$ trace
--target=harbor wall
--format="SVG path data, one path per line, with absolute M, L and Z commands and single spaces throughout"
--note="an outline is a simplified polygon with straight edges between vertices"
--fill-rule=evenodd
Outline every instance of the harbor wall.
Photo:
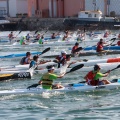
M 103 30 L 108 29 L 112 30 L 115 29 L 119 29 L 120 27 L 114 27 L 114 28 L 109 26 L 105 27 L 106 26 L 93 26 L 95 25 L 89 26 L 65 26 L 63 23 L 64 18 L 11 18 L 7 19 L 10 20 L 11 24 L 9 25 L 3 26 L 2 24 L 2 28 L 0 25 L 0 30 L 31 30 L 29 31 L 38 30 L 56 30 L 60 31 L 67 30 L 75 30 L 79 28 L 79 29 L 83 30 L 85 28 L 87 30 Z M 15 24 L 12 24 L 13 23 Z

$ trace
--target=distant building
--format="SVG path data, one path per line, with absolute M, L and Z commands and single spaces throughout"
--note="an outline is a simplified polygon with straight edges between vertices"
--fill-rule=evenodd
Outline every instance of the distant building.
M 119 3 L 120 5 L 120 0 L 85 0 L 85 10 L 98 10 L 98 8 L 101 12 L 102 10 L 103 16 L 109 15 L 107 16 L 110 16 L 111 12 L 112 12 L 116 13 L 114 14 L 118 16 L 120 15 L 120 8 Z
M 36 0 L 37 2 L 36 15 L 40 17 L 52 17 L 54 18 L 59 17 L 57 18 L 61 17 L 76 16 L 77 16 L 78 12 L 82 10 L 84 10 L 85 6 L 85 0 Z
M 0 16 L 4 16 L 6 15 L 11 17 L 15 17 L 19 15 L 24 14 L 30 17 L 35 16 L 42 18 L 55 18 L 66 17 L 77 16 L 79 11 L 90 10 L 98 10 L 98 9 L 102 11 L 103 15 L 110 15 L 112 11 L 113 12 L 117 15 L 120 15 L 120 8 L 119 6 L 120 0 L 0 0 Z
M 23 16 L 22 15 L 24 14 L 25 15 L 31 16 L 35 16 L 36 5 L 36 1 L 35 3 L 36 0 L 0 0 L 0 16 L 5 16 L 6 15 L 11 17 L 15 17 L 19 15 Z

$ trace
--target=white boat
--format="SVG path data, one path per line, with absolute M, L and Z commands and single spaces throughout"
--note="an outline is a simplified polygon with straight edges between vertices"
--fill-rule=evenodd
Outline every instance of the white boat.
M 37 87 L 31 88 L 27 89 L 29 88 L 24 89 L 20 89 L 6 90 L 2 90 L 0 91 L 0 95 L 6 95 L 21 94 L 33 94 L 31 93 L 36 94 L 41 94 L 45 92 L 51 93 L 54 92 L 52 93 L 57 92 L 69 92 L 78 91 L 82 92 L 93 91 L 105 90 L 109 90 L 118 89 L 116 88 L 120 87 L 120 79 L 115 79 L 117 80 L 113 80 L 113 83 L 104 85 L 96 86 L 92 86 L 88 85 L 85 83 L 78 83 L 65 85 L 64 87 L 60 89 L 56 89 L 48 90 L 41 88 L 43 87 Z
M 105 72 L 112 69 L 118 67 L 116 66 L 120 65 L 119 61 L 118 63 L 98 63 L 98 65 L 100 65 L 102 73 L 103 72 Z M 82 68 L 75 71 L 76 75 L 77 74 L 81 72 L 88 72 L 94 69 L 92 68 L 95 66 L 91 66 L 87 67 L 82 67 Z M 39 74 L 43 74 L 47 72 L 47 69 L 43 69 L 41 70 L 35 70 L 35 72 Z M 55 68 L 54 72 L 59 74 L 60 72 L 61 74 L 62 69 L 60 68 Z M 66 71 L 66 72 L 70 71 L 71 68 L 67 68 Z M 75 64 L 74 66 L 74 63 L 72 67 L 74 67 L 78 65 L 81 65 L 79 64 Z

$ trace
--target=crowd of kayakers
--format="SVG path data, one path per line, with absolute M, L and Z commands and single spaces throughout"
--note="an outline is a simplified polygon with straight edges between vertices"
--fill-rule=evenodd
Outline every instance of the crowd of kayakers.
M 66 73 L 65 72 L 58 76 L 59 75 L 54 74 L 55 67 L 53 66 L 47 66 L 48 72 L 44 74 L 43 75 L 40 79 L 39 84 L 45 89 L 55 89 L 62 88 L 63 86 L 59 84 L 53 84 L 53 81 L 58 78 L 62 78 Z M 110 82 L 109 81 L 104 79 L 100 80 L 103 77 L 105 77 L 109 75 L 110 71 L 109 71 L 104 74 L 103 75 L 100 71 L 101 67 L 98 65 L 94 65 L 93 70 L 87 73 L 85 77 L 83 78 L 85 79 L 87 84 L 90 85 L 94 86 L 99 85 L 110 84 Z M 55 58 L 54 62 L 58 63 L 58 68 L 63 67 L 61 66 L 67 65 L 69 67 L 70 65 L 76 63 L 74 62 L 70 62 L 70 60 L 71 56 L 75 56 L 80 54 L 80 53 L 83 48 L 81 47 L 79 47 L 79 42 L 76 42 L 71 51 L 71 54 L 67 54 L 67 52 L 65 51 L 61 51 L 60 55 Z M 43 64 L 51 61 L 39 61 L 40 57 L 39 55 L 36 55 L 31 58 L 31 53 L 29 52 L 27 52 L 25 57 L 23 57 L 20 61 L 20 65 L 29 64 L 29 68 L 34 67 L 35 69 L 39 69 L 37 68 L 39 64 Z M 107 42 L 103 42 L 105 41 L 101 38 L 99 42 L 95 45 L 96 47 L 96 52 L 102 53 L 100 52 L 107 52 L 102 48 L 106 45 L 108 45 Z M 40 33 L 39 32 L 36 36 L 36 39 L 35 37 L 34 42 L 38 41 L 40 45 L 41 44 L 44 44 L 44 35 L 40 35 Z M 21 45 L 26 44 L 25 40 L 27 40 L 29 42 L 31 37 L 29 33 L 27 35 L 22 37 L 19 42 L 20 42 Z M 79 34 L 77 38 L 77 41 L 83 41 L 85 37 L 84 31 L 82 34 L 79 30 L 77 34 Z M 65 41 L 68 37 L 70 33 L 69 31 L 65 31 L 65 35 L 64 35 L 62 40 Z M 11 32 L 8 37 L 11 43 L 14 38 L 13 32 Z M 52 33 L 51 38 L 51 39 L 55 39 L 59 34 L 60 33 Z M 105 32 L 104 36 L 103 36 L 104 38 L 108 37 L 110 33 L 109 32 Z M 120 46 L 120 40 L 116 44 Z M 91 32 L 90 36 L 92 36 L 94 34 Z M 120 39 L 120 35 L 119 33 L 118 38 L 119 39 Z

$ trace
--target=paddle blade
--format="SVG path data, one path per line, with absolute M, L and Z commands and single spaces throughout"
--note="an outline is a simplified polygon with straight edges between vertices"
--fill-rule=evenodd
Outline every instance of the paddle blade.
M 75 50 L 74 51 L 74 52 L 78 52 L 84 48 L 80 47 Z
M 113 38 L 109 41 L 116 40 L 116 38 L 115 38 Z
M 41 55 L 49 51 L 50 49 L 50 47 L 49 47 L 44 50 L 43 51 L 40 55 Z
M 66 72 L 66 74 L 72 72 L 73 72 L 83 67 L 84 65 L 85 64 L 81 64 L 79 65 L 78 65 L 72 68 L 70 71 Z
M 19 34 L 23 31 L 19 31 L 19 33 L 17 34 Z
M 120 68 L 120 66 L 119 64 L 116 68 L 109 70 L 112 71 L 116 69 Z M 108 73 L 106 72 L 104 73 L 102 74 L 104 74 Z
M 38 86 L 40 84 L 34 84 L 32 85 L 27 87 L 27 89 L 33 88 Z
M 37 29 L 34 34 L 35 34 L 39 31 Z

